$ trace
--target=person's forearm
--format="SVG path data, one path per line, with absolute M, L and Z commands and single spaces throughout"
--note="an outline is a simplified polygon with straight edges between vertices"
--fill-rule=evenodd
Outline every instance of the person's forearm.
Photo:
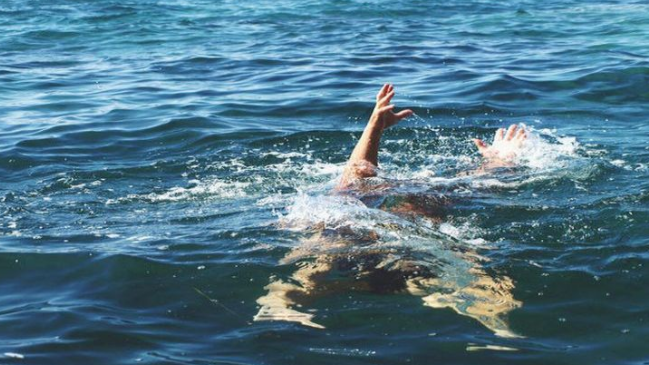
M 378 167 L 378 152 L 380 141 L 383 131 L 382 127 L 377 116 L 373 113 L 361 137 L 357 143 L 349 159 L 349 164 L 354 164 L 366 161 Z
M 349 187 L 355 179 L 373 177 L 377 175 L 376 170 L 378 163 L 378 153 L 379 145 L 383 130 L 378 117 L 373 113 L 361 137 L 357 143 L 351 155 L 343 173 L 338 189 L 345 189 Z

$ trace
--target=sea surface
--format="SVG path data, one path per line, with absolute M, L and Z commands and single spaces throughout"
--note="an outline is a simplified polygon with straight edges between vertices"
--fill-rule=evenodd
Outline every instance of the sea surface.
M 324 0 L 231 1 L 227 0 L 4 0 L 0 2 L 0 364 L 649 364 L 649 4 L 643 1 Z M 479 276 L 508 282 L 509 308 L 500 319 L 513 335 L 504 337 L 462 308 L 434 307 L 402 290 L 327 290 L 335 283 L 360 281 L 368 252 L 381 249 L 398 261 L 415 251 L 443 284 L 463 289 Z M 381 146 L 379 175 L 399 193 L 434 194 L 449 201 L 441 222 L 398 216 L 353 197 L 332 192 L 372 109 L 375 95 L 383 83 L 395 84 L 397 110 L 410 107 L 417 114 L 385 132 Z M 320 281 L 304 303 L 293 303 L 289 308 L 309 316 L 322 329 L 283 320 L 253 321 L 272 282 L 296 285 L 295 272 L 332 253 L 322 232 L 338 232 L 343 228 L 375 237 L 360 245 L 351 240 L 335 245 L 337 255 L 347 255 L 349 266 Z M 482 161 L 470 139 L 491 139 L 496 129 L 515 123 L 525 124 L 531 133 L 516 167 L 479 172 Z M 449 289 L 455 300 L 470 306 L 492 300 Z

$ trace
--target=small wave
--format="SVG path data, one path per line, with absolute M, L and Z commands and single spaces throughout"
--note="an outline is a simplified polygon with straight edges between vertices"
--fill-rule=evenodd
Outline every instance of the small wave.
M 196 180 L 189 180 L 189 187 L 173 187 L 166 191 L 160 193 L 154 192 L 146 194 L 130 194 L 124 198 L 112 199 L 107 200 L 106 204 L 108 205 L 136 200 L 144 200 L 152 203 L 167 202 L 173 202 L 212 199 L 210 200 L 221 199 L 230 199 L 244 197 L 247 195 L 246 189 L 251 186 L 251 182 L 241 182 L 213 179 L 204 181 Z
M 206 196 L 222 198 L 228 198 L 241 197 L 246 196 L 245 189 L 250 186 L 250 183 L 240 182 L 226 182 L 217 180 L 207 181 L 189 181 L 195 185 L 189 188 L 175 187 L 164 193 L 160 194 L 155 194 L 153 193 L 146 196 L 151 202 L 170 201 L 181 201 L 188 200 L 203 196 Z

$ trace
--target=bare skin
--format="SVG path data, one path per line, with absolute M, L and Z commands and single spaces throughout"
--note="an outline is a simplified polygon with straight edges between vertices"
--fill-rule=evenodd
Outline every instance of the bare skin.
M 385 83 L 376 96 L 376 104 L 365 129 L 359 141 L 353 151 L 343 174 L 339 187 L 341 189 L 347 188 L 355 179 L 362 178 L 373 177 L 377 175 L 378 155 L 380 140 L 384 130 L 396 124 L 401 120 L 413 114 L 414 111 L 407 109 L 394 114 L 395 106 L 390 103 L 395 93 L 393 85 Z
M 528 135 L 524 126 L 511 125 L 507 130 L 501 128 L 496 131 L 492 145 L 490 145 L 479 138 L 473 140 L 479 152 L 484 157 L 484 162 L 483 169 L 502 167 L 514 166 L 516 158 L 520 155 Z
M 376 104 L 367 124 L 348 161 L 337 189 L 343 190 L 349 188 L 351 184 L 360 179 L 377 176 L 379 144 L 384 130 L 395 125 L 400 121 L 412 115 L 414 111 L 407 109 L 394 113 L 395 105 L 390 104 L 395 94 L 394 86 L 390 84 L 384 84 L 376 96 Z M 507 130 L 501 128 L 496 131 L 493 142 L 491 145 L 480 139 L 473 139 L 479 153 L 485 158 L 481 170 L 502 167 L 513 166 L 517 157 L 527 138 L 527 132 L 524 127 L 512 125 Z
M 511 294 L 515 284 L 509 277 L 502 275 L 489 275 L 480 263 L 488 260 L 467 248 L 451 249 L 460 261 L 469 264 L 468 274 L 473 278 L 468 284 L 444 279 L 420 266 L 408 260 L 394 260 L 394 256 L 389 252 L 377 250 L 363 252 L 353 259 L 348 253 L 336 254 L 331 252 L 365 242 L 378 241 L 379 237 L 375 232 L 358 233 L 348 227 L 338 228 L 333 232 L 327 232 L 324 226 L 310 238 L 305 240 L 282 260 L 283 264 L 297 263 L 298 268 L 288 281 L 273 278 L 267 288 L 267 294 L 256 300 L 261 307 L 254 321 L 276 320 L 294 322 L 316 328 L 325 328 L 312 320 L 315 314 L 299 311 L 301 299 L 335 291 L 358 290 L 404 292 L 421 297 L 425 306 L 436 308 L 450 308 L 459 314 L 473 318 L 500 337 L 519 337 L 509 329 L 503 317 L 512 310 L 523 305 Z M 350 157 L 337 190 L 359 189 L 355 182 L 377 175 L 379 143 L 384 130 L 414 113 L 408 109 L 395 113 L 391 101 L 395 93 L 393 85 L 385 84 L 376 96 L 376 105 L 365 129 Z M 484 159 L 483 169 L 513 165 L 527 137 L 524 127 L 513 125 L 506 130 L 498 129 L 491 145 L 477 138 L 474 142 Z M 422 196 L 406 196 L 395 206 L 378 208 L 402 217 L 418 216 L 437 224 L 443 219 L 441 203 Z M 351 265 L 355 267 L 363 267 L 356 275 L 359 280 L 348 283 L 329 282 L 325 285 L 319 285 L 331 270 Z
M 512 125 L 506 130 L 502 127 L 496 131 L 493 144 L 490 145 L 480 139 L 474 139 L 474 142 L 480 153 L 487 159 L 510 159 L 515 157 L 516 151 L 522 147 L 527 137 L 527 133 L 524 127 L 519 128 L 517 125 Z

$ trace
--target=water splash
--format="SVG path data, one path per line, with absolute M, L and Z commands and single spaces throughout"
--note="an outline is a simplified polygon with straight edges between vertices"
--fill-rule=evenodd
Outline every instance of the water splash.
M 512 151 L 516 154 L 515 162 L 519 165 L 534 170 L 553 171 L 565 169 L 573 167 L 584 158 L 578 154 L 580 146 L 575 137 L 559 136 L 556 130 L 545 129 L 537 130 L 524 124 L 518 126 L 528 130 L 528 137 L 524 144 L 519 149 Z

